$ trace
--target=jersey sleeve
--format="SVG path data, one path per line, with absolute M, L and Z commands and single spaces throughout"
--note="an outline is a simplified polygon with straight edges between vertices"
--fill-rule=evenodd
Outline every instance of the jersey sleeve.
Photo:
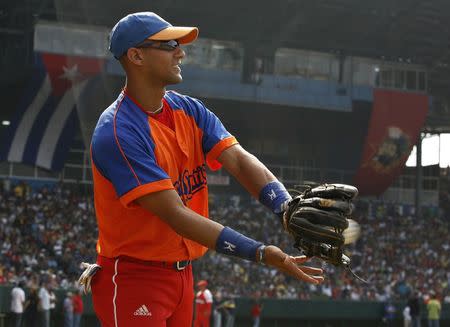
M 206 289 L 204 292 L 205 302 L 207 303 L 211 303 L 213 302 L 213 298 L 212 294 L 209 289 Z
M 93 136 L 91 147 L 92 162 L 100 173 L 113 184 L 115 190 L 122 204 L 127 207 L 133 206 L 133 201 L 142 196 L 150 193 L 168 189 L 173 189 L 173 185 L 168 175 L 156 162 L 154 151 L 154 144 L 151 139 L 145 136 L 146 131 L 124 123 L 114 122 L 112 126 L 96 129 Z
M 221 169 L 221 164 L 217 159 L 223 151 L 229 147 L 238 143 L 235 137 L 228 132 L 218 117 L 212 112 L 199 100 L 193 98 L 187 97 L 193 112 L 194 117 L 198 126 L 203 132 L 202 146 L 206 159 L 207 165 L 213 170 Z

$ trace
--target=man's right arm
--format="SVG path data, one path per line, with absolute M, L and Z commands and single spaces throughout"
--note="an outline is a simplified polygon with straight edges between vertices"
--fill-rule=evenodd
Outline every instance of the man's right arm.
M 139 197 L 136 201 L 140 206 L 156 215 L 165 222 L 176 232 L 181 236 L 197 242 L 210 249 L 215 250 L 218 240 L 222 235 L 224 230 L 224 226 L 212 220 L 206 218 L 198 214 L 184 205 L 179 196 L 175 190 L 166 190 L 152 193 Z M 264 263 L 296 278 L 307 282 L 316 284 L 323 281 L 322 270 L 320 269 L 303 266 L 299 266 L 308 260 L 305 256 L 293 257 L 288 255 L 276 246 L 270 245 L 265 248 L 265 254 Z M 257 262 L 258 253 L 255 253 L 255 258 L 250 258 Z
M 205 218 L 195 212 L 184 205 L 179 196 L 175 190 L 165 190 L 163 191 L 151 193 L 136 200 L 141 206 L 159 217 L 181 236 L 195 241 L 211 249 L 214 249 L 217 239 L 223 228 L 221 224 Z

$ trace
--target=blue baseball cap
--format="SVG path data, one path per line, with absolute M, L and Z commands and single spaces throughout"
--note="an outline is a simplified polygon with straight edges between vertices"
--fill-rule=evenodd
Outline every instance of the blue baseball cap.
M 158 15 L 152 12 L 140 12 L 126 15 L 111 29 L 109 49 L 117 60 L 130 48 L 136 46 L 147 39 L 163 41 L 170 40 L 176 40 L 181 44 L 187 44 L 195 41 L 198 35 L 198 28 L 194 27 L 183 27 L 173 26 Z

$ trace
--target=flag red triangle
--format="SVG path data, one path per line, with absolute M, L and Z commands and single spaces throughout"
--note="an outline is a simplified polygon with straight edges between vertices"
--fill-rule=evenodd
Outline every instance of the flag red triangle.
M 54 95 L 59 96 L 63 95 L 73 84 L 79 83 L 88 78 L 101 72 L 103 68 L 105 60 L 103 58 L 99 58 L 75 56 L 56 54 L 43 53 L 42 58 L 50 79 Z

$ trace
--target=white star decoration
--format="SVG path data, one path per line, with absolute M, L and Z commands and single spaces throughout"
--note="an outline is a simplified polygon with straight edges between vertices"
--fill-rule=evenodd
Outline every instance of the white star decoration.
M 79 73 L 77 64 L 75 64 L 75 65 L 69 68 L 70 67 L 63 66 L 63 70 L 64 72 L 63 74 L 59 76 L 59 78 L 64 79 L 66 79 L 72 82 L 74 82 L 81 74 Z

